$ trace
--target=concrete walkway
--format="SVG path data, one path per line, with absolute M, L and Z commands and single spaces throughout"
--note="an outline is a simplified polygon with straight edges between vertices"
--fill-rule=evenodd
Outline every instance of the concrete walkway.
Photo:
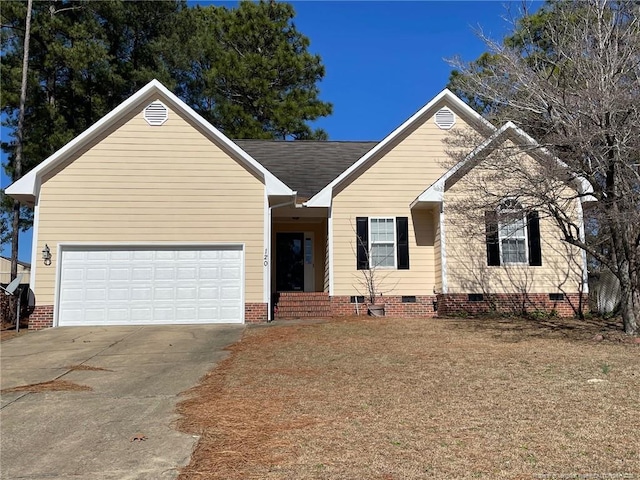
M 178 418 L 174 411 L 180 393 L 197 384 L 198 380 L 228 354 L 222 349 L 239 340 L 244 326 L 63 327 L 32 333 L 3 342 L 0 346 L 1 362 L 1 389 L 59 379 L 91 387 L 92 391 L 2 394 L 0 417 L 0 479 L 150 479 L 175 478 L 180 467 L 187 464 L 197 438 L 176 431 L 171 424 Z M 100 367 L 106 370 L 73 370 L 68 367 L 78 365 Z M 138 433 L 147 437 L 145 441 L 131 441 Z

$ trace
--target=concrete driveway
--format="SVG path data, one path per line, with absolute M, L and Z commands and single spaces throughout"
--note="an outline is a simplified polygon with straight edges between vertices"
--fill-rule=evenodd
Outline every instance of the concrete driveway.
M 59 379 L 90 387 L 91 391 L 67 391 L 40 393 L 2 393 L 2 408 L 0 412 L 0 477 L 10 479 L 146 479 L 175 478 L 180 467 L 187 464 L 197 438 L 176 431 L 171 424 L 177 417 L 174 412 L 180 393 L 195 385 L 202 376 L 229 354 L 222 349 L 240 339 L 244 326 L 219 326 L 69 327 L 55 328 L 18 337 L 1 343 L 1 389 Z M 76 370 L 69 368 L 78 365 L 98 367 L 106 370 Z M 131 440 L 138 434 L 146 436 L 144 441 Z

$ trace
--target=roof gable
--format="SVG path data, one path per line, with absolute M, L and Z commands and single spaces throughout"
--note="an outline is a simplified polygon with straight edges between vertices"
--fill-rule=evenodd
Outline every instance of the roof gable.
M 158 81 L 154 79 L 144 87 L 66 145 L 45 160 L 21 178 L 8 187 L 5 191 L 8 195 L 26 203 L 33 203 L 38 194 L 41 179 L 75 153 L 89 145 L 99 136 L 132 112 L 141 109 L 153 100 L 159 98 L 177 113 L 184 116 L 196 125 L 209 139 L 215 143 L 234 159 L 254 172 L 264 181 L 269 195 L 284 195 L 288 196 L 296 194 L 292 190 L 262 165 L 239 147 Z
M 488 135 L 495 131 L 494 127 L 480 115 L 456 96 L 449 89 L 445 89 L 428 103 L 352 165 L 304 204 L 309 207 L 329 207 L 331 203 L 334 189 L 343 183 L 360 174 L 369 166 L 383 157 L 389 147 L 417 126 L 433 116 L 438 110 L 445 105 L 453 109 L 468 122 L 471 126 Z
M 509 140 L 524 148 L 530 148 L 535 150 L 528 152 L 532 158 L 540 161 L 542 157 L 552 160 L 562 166 L 567 166 L 561 160 L 554 156 L 529 135 L 513 123 L 509 121 L 462 160 L 450 169 L 416 198 L 411 204 L 412 208 L 421 203 L 443 202 L 444 193 L 476 166 L 502 143 Z M 575 179 L 576 187 L 580 194 L 588 194 L 593 192 L 592 187 L 586 179 L 579 177 Z M 592 196 L 588 195 L 583 197 L 583 201 L 593 200 Z

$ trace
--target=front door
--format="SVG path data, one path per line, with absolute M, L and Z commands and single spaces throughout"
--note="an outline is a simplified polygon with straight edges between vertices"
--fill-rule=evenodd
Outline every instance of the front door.
M 277 291 L 304 291 L 304 233 L 276 233 L 276 287 Z

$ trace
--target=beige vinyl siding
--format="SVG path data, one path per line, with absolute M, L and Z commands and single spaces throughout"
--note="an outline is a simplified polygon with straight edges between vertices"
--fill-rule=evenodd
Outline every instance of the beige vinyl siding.
M 36 293 L 37 303 L 41 305 L 53 304 L 58 243 L 64 243 L 191 243 L 229 243 L 245 245 L 245 302 L 263 302 L 263 254 L 265 189 L 262 182 L 176 113 L 169 110 L 169 120 L 161 126 L 149 126 L 143 118 L 142 109 L 81 154 L 43 180 L 40 196 L 38 243 L 40 251 L 46 242 L 52 248 L 52 266 L 37 268 Z
M 542 266 L 517 265 L 487 266 L 486 235 L 484 209 L 479 209 L 470 218 L 469 213 L 461 214 L 458 207 L 473 190 L 474 175 L 483 178 L 496 178 L 495 171 L 483 169 L 481 164 L 476 167 L 462 180 L 451 187 L 445 194 L 445 221 L 448 293 L 552 293 L 556 292 L 573 293 L 579 292 L 582 279 L 582 256 L 579 250 L 562 241 L 562 233 L 553 220 L 539 210 L 542 260 Z M 493 185 L 486 183 L 487 189 L 499 197 L 501 185 L 509 184 L 512 180 L 505 174 Z M 569 199 L 576 193 L 567 188 L 555 193 Z M 523 156 L 519 165 L 536 166 L 535 160 Z M 570 204 L 577 223 L 577 200 L 572 200 Z M 521 203 L 526 206 L 526 198 L 522 198 Z
M 334 285 L 334 295 L 354 295 L 362 274 L 356 268 L 355 239 L 355 227 L 356 217 L 397 217 L 404 216 L 409 218 L 409 248 L 410 270 L 380 270 L 380 276 L 383 280 L 382 293 L 389 295 L 431 295 L 437 284 L 435 269 L 435 220 L 432 210 L 410 209 L 410 204 L 452 165 L 446 153 L 445 138 L 450 131 L 442 130 L 433 123 L 434 118 L 430 118 L 403 137 L 380 159 L 334 195 L 332 207 L 334 239 L 333 247 Z M 466 127 L 463 120 L 458 116 L 453 130 Z

